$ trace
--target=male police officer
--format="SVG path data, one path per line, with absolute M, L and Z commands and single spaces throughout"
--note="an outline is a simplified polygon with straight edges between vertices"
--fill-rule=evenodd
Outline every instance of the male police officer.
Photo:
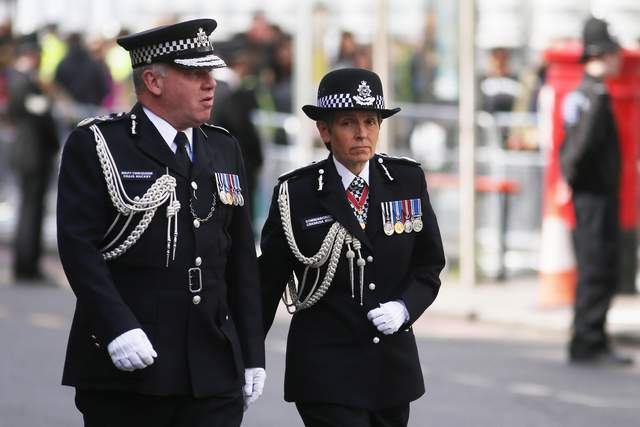
M 321 137 L 331 153 L 326 159 L 281 176 L 275 190 L 269 215 L 263 230 L 259 262 L 263 291 L 263 305 L 266 331 L 272 324 L 278 303 L 286 286 L 285 303 L 294 314 L 289 331 L 285 385 L 285 400 L 295 402 L 306 426 L 407 426 L 410 403 L 424 393 L 423 378 L 411 325 L 434 300 L 440 287 L 439 274 L 445 263 L 439 230 L 429 200 L 423 171 L 415 161 L 375 154 L 381 120 L 397 113 L 400 109 L 385 109 L 381 81 L 375 73 L 361 69 L 340 69 L 329 73 L 320 82 L 316 106 L 306 105 L 302 110 L 316 122 Z M 292 273 L 298 278 L 299 286 L 292 282 Z
M 574 311 L 573 333 L 569 347 L 569 360 L 574 363 L 604 363 L 627 366 L 632 360 L 613 351 L 605 330 L 606 315 L 618 283 L 619 247 L 618 199 L 620 176 L 620 152 L 616 127 L 605 79 L 617 75 L 620 65 L 619 45 L 609 34 L 606 22 L 592 17 L 586 23 L 584 29 L 584 46 L 581 61 L 586 64 L 583 80 L 579 87 L 565 98 L 563 109 L 566 137 L 561 149 L 560 159 L 563 174 L 572 190 L 572 197 L 576 218 L 576 225 L 573 237 L 578 269 L 578 281 Z
M 244 406 L 260 396 L 265 378 L 263 337 L 256 258 L 248 211 L 243 205 L 244 169 L 237 141 L 221 128 L 202 125 L 210 116 L 215 87 L 210 71 L 225 64 L 214 54 L 210 37 L 217 24 L 213 19 L 200 19 L 149 30 L 117 40 L 130 53 L 138 102 L 130 112 L 86 120 L 70 135 L 64 150 L 59 180 L 58 235 L 60 254 L 68 278 L 78 300 L 70 335 L 62 383 L 76 387 L 76 403 L 88 426 L 239 426 Z

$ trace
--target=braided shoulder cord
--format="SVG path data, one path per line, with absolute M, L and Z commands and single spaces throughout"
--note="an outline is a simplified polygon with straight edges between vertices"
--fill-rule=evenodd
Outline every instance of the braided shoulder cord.
M 288 180 L 281 184 L 279 191 L 278 204 L 285 237 L 292 252 L 298 261 L 305 265 L 310 265 L 315 268 L 323 265 L 326 261 L 330 249 L 334 242 L 339 229 L 342 227 L 339 223 L 335 222 L 331 227 L 324 239 L 318 252 L 311 257 L 305 257 L 300 251 L 294 238 L 290 212 L 290 203 L 288 189 Z
M 180 204 L 176 196 L 176 179 L 168 174 L 160 176 L 145 193 L 142 197 L 136 196 L 133 200 L 127 195 L 115 162 L 104 137 L 97 125 L 93 125 L 89 128 L 94 132 L 97 154 L 105 180 L 109 196 L 114 206 L 119 213 L 114 222 L 109 228 L 110 232 L 121 215 L 130 216 L 117 237 L 101 249 L 104 260 L 109 260 L 120 256 L 136 243 L 147 228 L 153 218 L 158 207 L 168 201 L 167 209 L 168 223 L 168 234 L 171 227 L 172 219 L 175 219 L 180 208 Z M 128 225 L 133 215 L 139 212 L 145 213 L 131 234 L 115 249 L 108 251 L 120 237 Z M 177 227 L 174 237 L 174 249 L 177 239 Z
M 279 191 L 278 203 L 284 234 L 290 249 L 297 260 L 305 266 L 305 274 L 298 288 L 293 273 L 289 279 L 282 299 L 290 314 L 306 309 L 314 305 L 325 295 L 333 280 L 337 267 L 345 238 L 351 238 L 344 227 L 337 222 L 333 224 L 324 239 L 318 252 L 311 257 L 305 257 L 301 252 L 295 240 L 291 219 L 288 186 L 288 181 L 284 181 L 281 185 Z M 316 288 L 317 280 L 306 298 L 301 301 L 300 297 L 305 286 L 308 268 L 319 269 L 326 264 L 327 260 L 330 261 L 321 284 Z

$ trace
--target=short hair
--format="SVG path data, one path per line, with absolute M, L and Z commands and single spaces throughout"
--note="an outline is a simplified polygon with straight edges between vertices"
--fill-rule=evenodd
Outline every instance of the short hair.
M 152 64 L 146 65 L 139 67 L 133 68 L 132 76 L 134 87 L 136 94 L 140 94 L 146 89 L 144 84 L 143 75 L 146 70 L 150 70 L 163 76 L 165 76 L 167 72 L 167 65 L 159 63 Z

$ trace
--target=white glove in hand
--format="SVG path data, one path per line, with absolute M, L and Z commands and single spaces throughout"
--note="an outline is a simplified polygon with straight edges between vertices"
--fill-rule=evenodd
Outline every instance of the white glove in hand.
M 374 309 L 368 312 L 367 317 L 377 328 L 381 332 L 386 335 L 394 334 L 403 324 L 409 320 L 409 314 L 404 303 L 399 300 L 382 303 L 379 308 Z
M 157 354 L 143 330 L 138 328 L 127 331 L 116 338 L 109 344 L 107 348 L 112 361 L 117 368 L 124 371 L 133 371 L 137 369 L 142 369 L 153 364 Z
M 266 377 L 266 372 L 264 368 L 256 367 L 258 368 L 251 368 L 245 369 L 245 384 L 243 388 L 244 402 L 244 410 L 246 411 L 250 404 L 256 401 L 262 394 Z

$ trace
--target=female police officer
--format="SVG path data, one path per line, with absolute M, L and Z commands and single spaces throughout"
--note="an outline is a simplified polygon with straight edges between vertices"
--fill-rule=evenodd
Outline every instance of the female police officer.
M 320 136 L 330 152 L 328 158 L 281 176 L 275 190 L 268 218 L 263 229 L 259 262 L 261 276 L 265 330 L 270 328 L 281 296 L 286 289 L 285 302 L 293 315 L 288 338 L 285 384 L 285 400 L 295 402 L 305 424 L 309 426 L 407 426 L 410 403 L 424 393 L 423 378 L 411 325 L 435 299 L 440 285 L 439 274 L 445 263 L 439 229 L 429 200 L 423 171 L 415 161 L 375 153 L 382 120 L 400 111 L 385 108 L 381 82 L 375 73 L 362 69 L 340 69 L 327 74 L 319 84 L 317 106 L 305 105 L 302 110 L 316 122 Z

